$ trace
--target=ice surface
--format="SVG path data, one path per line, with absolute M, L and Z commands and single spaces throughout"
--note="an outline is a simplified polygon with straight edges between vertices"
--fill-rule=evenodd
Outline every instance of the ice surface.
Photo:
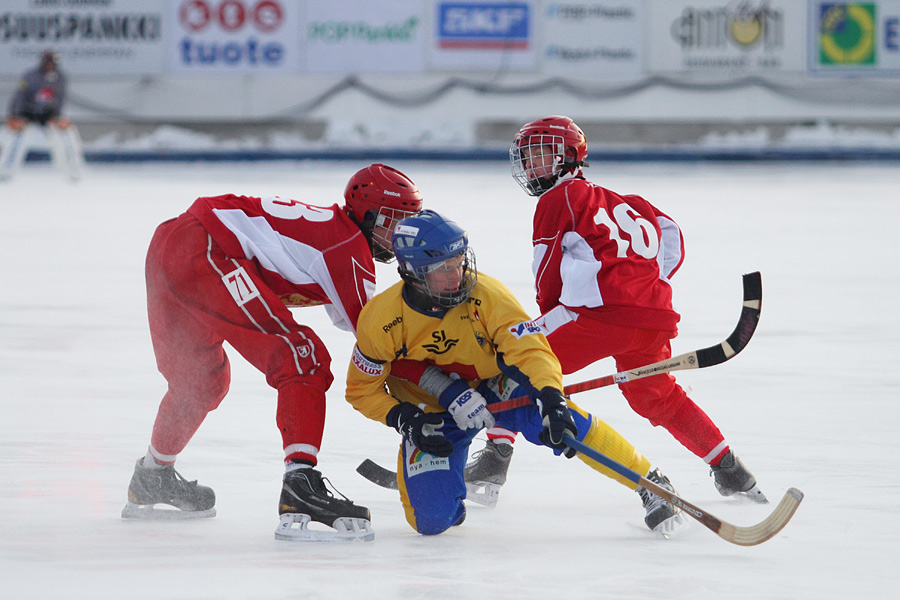
M 679 374 L 679 380 L 714 419 L 774 502 L 792 485 L 807 493 L 797 515 L 780 535 L 759 547 L 730 546 L 696 523 L 667 542 L 644 529 L 639 497 L 574 460 L 569 462 L 521 440 L 497 509 L 470 505 L 467 523 L 435 538 L 416 535 L 405 522 L 396 492 L 375 487 L 353 471 L 365 456 L 393 468 L 398 435 L 354 412 L 342 398 L 343 378 L 353 338 L 331 326 L 321 308 L 296 311 L 330 346 L 337 379 L 331 391 L 320 468 L 344 494 L 372 509 L 376 540 L 370 543 L 310 544 L 275 541 L 282 452 L 274 419 L 275 395 L 262 376 L 233 353 L 233 389 L 177 461 L 180 472 L 217 490 L 219 516 L 203 521 L 170 523 L 124 521 L 119 517 L 135 459 L 144 453 L 164 382 L 155 367 L 146 325 L 142 271 L 145 248 L 157 223 L 181 213 L 196 196 L 224 193 L 279 194 L 318 204 L 338 203 L 347 178 L 363 164 L 92 165 L 81 183 L 71 184 L 46 164 L 28 164 L 14 181 L 0 185 L 0 253 L 5 259 L 0 297 L 0 597 L 22 599 L 365 598 L 369 599 L 516 598 L 742 599 L 891 597 L 900 582 L 896 561 L 900 520 L 897 422 L 900 409 L 897 225 L 900 221 L 900 165 L 595 164 L 590 178 L 622 193 L 641 193 L 681 223 L 687 242 L 687 261 L 673 281 L 682 318 L 676 353 L 720 342 L 731 331 L 740 311 L 741 273 L 761 270 L 765 298 L 759 330 L 743 354 L 722 366 Z M 504 280 L 532 314 L 530 223 L 534 201 L 518 190 L 503 163 L 479 165 L 396 162 L 421 188 L 429 205 L 468 227 L 480 270 Z M 703 463 L 629 410 L 616 388 L 580 393 L 575 400 L 611 423 L 667 474 L 684 498 L 737 525 L 753 525 L 774 509 L 719 497 Z M 567 379 L 572 382 L 612 373 L 612 361 L 603 361 Z M 389 265 L 379 270 L 380 289 L 397 280 Z

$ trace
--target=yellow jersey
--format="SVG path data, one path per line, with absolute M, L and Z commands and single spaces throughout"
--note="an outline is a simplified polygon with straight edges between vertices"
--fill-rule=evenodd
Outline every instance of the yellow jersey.
M 391 362 L 403 358 L 437 366 L 448 375 L 455 374 L 474 386 L 481 380 L 504 374 L 519 383 L 539 390 L 547 386 L 563 389 L 561 368 L 546 339 L 510 291 L 500 281 L 479 272 L 477 282 L 467 302 L 450 309 L 441 317 L 425 315 L 409 306 L 402 297 L 403 282 L 398 283 L 376 296 L 363 307 L 357 326 L 357 341 L 348 370 L 346 394 L 347 401 L 368 418 L 385 423 L 388 412 L 400 401 L 412 403 L 428 412 L 443 411 L 437 399 L 413 383 L 390 376 Z

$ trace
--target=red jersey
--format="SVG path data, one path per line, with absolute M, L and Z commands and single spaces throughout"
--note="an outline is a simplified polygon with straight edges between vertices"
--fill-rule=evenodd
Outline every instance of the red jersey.
M 641 197 L 634 195 L 623 196 L 578 177 L 562 181 L 539 197 L 533 223 L 533 269 L 538 304 L 543 314 L 560 304 L 586 317 L 616 324 L 663 331 L 675 331 L 680 316 L 673 310 L 671 289 L 668 280 L 682 264 L 684 248 L 680 230 L 675 222 Z
M 360 229 L 339 205 L 324 207 L 313 206 L 295 200 L 272 197 L 263 198 L 229 195 L 198 198 L 187 211 L 199 220 L 214 240 L 231 257 L 253 259 L 258 264 L 263 281 L 289 306 L 308 306 L 324 304 L 331 319 L 337 327 L 354 333 L 362 306 L 375 294 L 375 269 L 369 243 Z

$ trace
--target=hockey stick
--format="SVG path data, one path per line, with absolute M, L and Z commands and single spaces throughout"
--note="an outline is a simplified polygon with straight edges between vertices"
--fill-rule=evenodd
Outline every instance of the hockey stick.
M 676 356 L 669 359 L 627 371 L 565 386 L 564 391 L 567 395 L 622 383 L 649 376 L 673 371 L 707 367 L 723 363 L 739 353 L 746 347 L 755 331 L 760 317 L 762 297 L 761 275 L 758 271 L 743 275 L 743 302 L 742 311 L 735 329 L 727 339 L 719 344 Z M 357 472 L 365 478 L 382 487 L 397 489 L 396 473 L 378 465 L 369 459 L 365 459 L 357 468 Z M 493 413 L 511 410 L 533 404 L 529 396 L 522 396 L 487 405 L 489 410 Z
M 392 471 L 381 466 L 367 458 L 357 467 L 356 471 L 365 478 L 374 483 L 382 487 L 395 490 L 399 489 L 396 478 L 397 476 L 396 472 Z
M 756 525 L 745 527 L 727 523 L 622 465 L 568 435 L 564 441 L 569 446 L 664 499 L 679 508 L 723 539 L 736 545 L 749 546 L 761 544 L 779 533 L 792 517 L 805 495 L 797 488 L 789 488 L 775 510 L 765 519 Z M 365 459 L 357 468 L 357 472 L 376 484 L 389 489 L 398 489 L 396 481 L 396 473 L 382 467 L 369 459 Z
M 656 363 L 586 381 L 565 386 L 564 391 L 567 395 L 631 381 L 650 376 L 680 370 L 703 368 L 720 364 L 730 359 L 739 353 L 746 347 L 755 331 L 760 317 L 762 297 L 761 275 L 758 271 L 743 275 L 743 302 L 742 311 L 735 329 L 727 339 L 719 344 L 679 355 Z M 490 404 L 488 408 L 492 413 L 496 413 L 529 405 L 533 402 L 528 395 Z
M 745 527 L 733 525 L 723 521 L 693 504 L 688 502 L 671 492 L 570 436 L 566 435 L 564 439 L 565 444 L 586 456 L 598 462 L 649 491 L 661 497 L 687 514 L 715 533 L 724 540 L 737 545 L 746 546 L 759 545 L 779 533 L 793 516 L 804 496 L 802 492 L 795 488 L 789 488 L 775 510 L 765 519 L 756 525 Z

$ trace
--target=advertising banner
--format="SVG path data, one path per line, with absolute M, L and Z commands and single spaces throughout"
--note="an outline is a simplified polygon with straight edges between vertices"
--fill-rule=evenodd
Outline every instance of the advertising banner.
M 438 0 L 434 3 L 433 16 L 433 36 L 430 52 L 429 65 L 436 70 L 446 69 L 476 71 L 505 69 L 516 70 L 536 70 L 535 25 L 536 2 L 530 0 L 518 1 L 452 1 Z
M 27 70 L 36 67 L 42 52 L 50 50 L 59 53 L 61 68 L 70 75 L 120 75 L 137 76 L 163 72 L 165 49 L 163 37 L 165 0 L 0 0 L 0 76 L 18 76 Z
M 900 74 L 900 0 L 884 0 L 872 2 L 826 2 L 809 0 L 809 66 L 812 73 L 868 74 L 874 76 L 895 76 Z
M 167 4 L 167 22 L 169 26 L 167 49 L 169 71 L 177 73 L 244 74 L 287 73 L 299 71 L 299 60 L 301 3 L 294 0 L 170 0 Z
M 806 46 L 806 5 L 795 0 L 647 0 L 649 26 L 645 33 L 649 50 L 648 69 L 653 72 L 686 72 L 734 75 L 789 71 L 806 72 L 805 50 Z
M 541 71 L 547 74 L 571 75 L 575 76 L 611 74 L 640 75 L 643 67 L 643 41 L 642 18 L 644 2 L 640 0 L 620 0 L 615 2 L 573 2 L 551 1 L 542 3 L 540 11 L 541 32 L 539 55 L 541 59 Z
M 306 19 L 300 30 L 305 40 L 306 71 L 313 73 L 335 73 L 358 74 L 388 72 L 421 72 L 424 68 L 425 28 L 427 3 L 407 0 L 330 0 L 326 2 L 308 2 Z

